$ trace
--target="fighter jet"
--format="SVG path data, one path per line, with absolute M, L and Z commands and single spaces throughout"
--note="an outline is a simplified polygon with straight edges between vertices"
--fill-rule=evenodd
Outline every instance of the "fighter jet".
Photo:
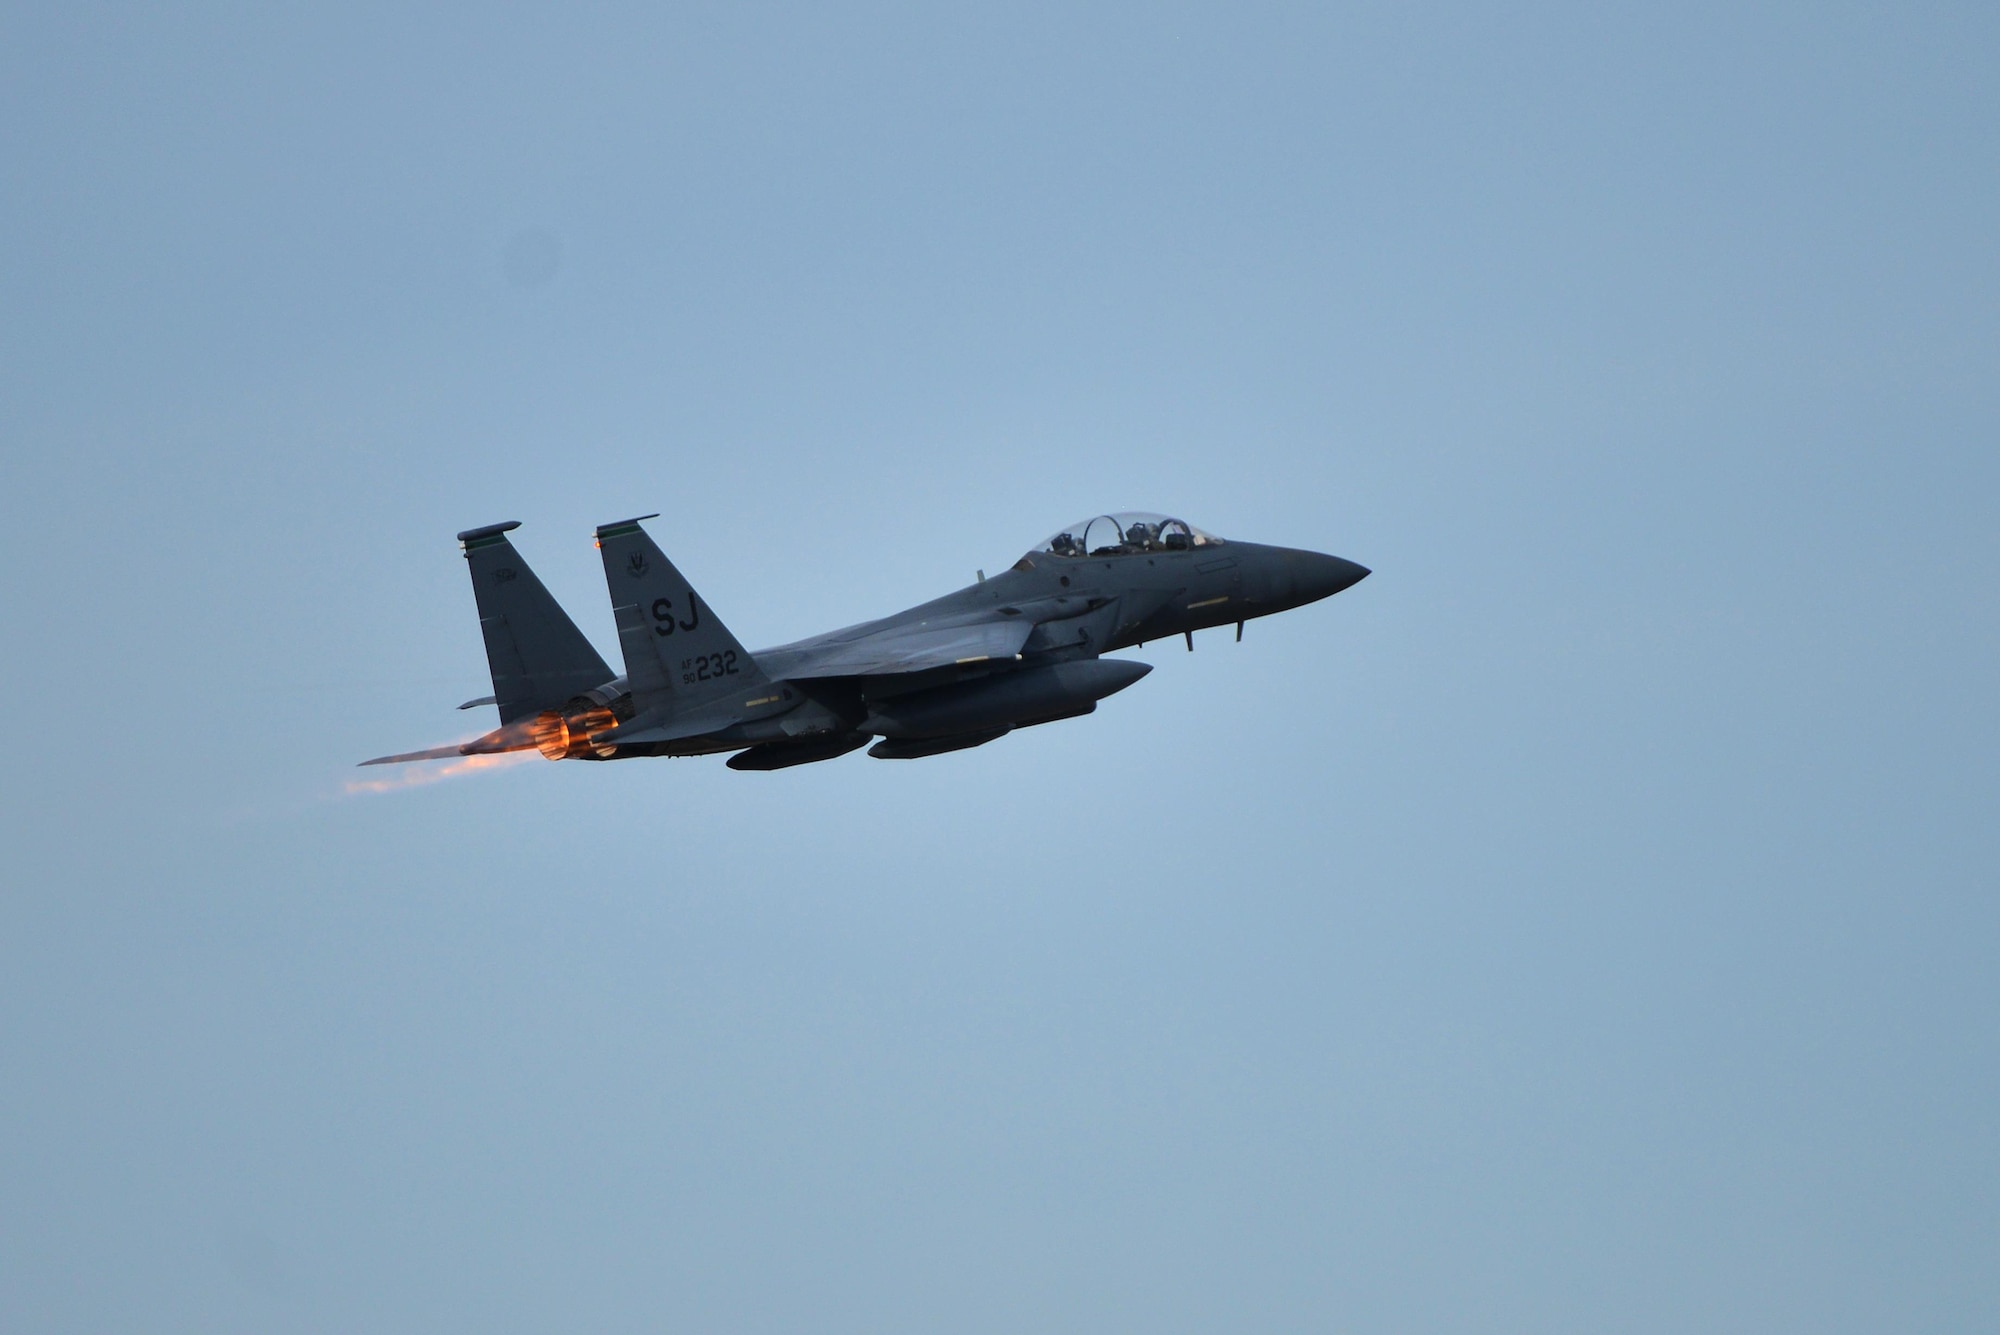
M 626 670 L 614 673 L 523 560 L 508 536 L 518 521 L 458 533 L 471 575 L 494 692 L 460 707 L 497 706 L 500 726 L 471 742 L 366 760 L 371 765 L 535 749 L 549 759 L 602 760 L 729 753 L 732 770 L 772 770 L 832 759 L 869 744 L 872 758 L 913 759 L 984 745 L 1016 729 L 1083 715 L 1149 673 L 1151 665 L 1104 654 L 1179 636 L 1192 651 L 1194 631 L 1234 623 L 1239 641 L 1246 621 L 1326 598 L 1359 582 L 1371 571 L 1339 556 L 1218 538 L 1182 520 L 1154 513 L 1126 512 L 1093 517 L 1060 531 L 1000 574 L 894 615 L 762 651 L 748 652 L 641 526 L 653 514 L 600 526 L 595 532 Z

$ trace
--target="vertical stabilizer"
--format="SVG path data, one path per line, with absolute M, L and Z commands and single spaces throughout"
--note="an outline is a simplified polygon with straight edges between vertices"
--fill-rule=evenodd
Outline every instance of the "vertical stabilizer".
M 659 709 L 674 717 L 727 699 L 768 680 L 749 654 L 645 532 L 637 519 L 601 526 L 596 533 L 635 706 L 641 714 Z
M 615 675 L 513 547 L 506 534 L 520 524 L 508 522 L 459 533 L 473 585 L 501 723 L 506 724 L 558 707 L 575 697 L 609 682 Z

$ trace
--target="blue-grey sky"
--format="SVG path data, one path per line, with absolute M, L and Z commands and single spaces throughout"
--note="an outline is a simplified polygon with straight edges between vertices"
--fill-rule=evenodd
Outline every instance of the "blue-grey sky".
M 0 766 L 0 1326 L 17 1331 L 1974 1331 L 2000 1327 L 1999 773 L 2000 17 L 1990 5 L 225 6 L 12 5 L 0 21 L 0 666 L 14 712 Z M 379 794 L 348 793 L 354 760 L 465 736 L 486 671 L 454 531 L 499 519 L 588 633 L 616 655 L 589 529 L 637 512 L 742 640 L 760 646 L 891 611 L 995 569 L 1079 515 L 1121 507 L 1169 510 L 1221 534 L 1338 552 L 1378 572 L 1329 603 L 1140 654 L 1159 670 L 1088 717 L 943 758 L 736 775 L 714 760 L 515 766 Z

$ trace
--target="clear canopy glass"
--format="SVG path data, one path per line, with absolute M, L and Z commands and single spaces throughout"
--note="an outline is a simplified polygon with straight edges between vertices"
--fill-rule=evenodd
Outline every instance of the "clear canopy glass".
M 1222 545 L 1223 541 L 1179 519 L 1151 512 L 1121 512 L 1093 517 L 1071 525 L 1051 537 L 1036 551 L 1069 557 L 1093 556 L 1098 557 L 1122 556 L 1147 552 L 1176 551 Z

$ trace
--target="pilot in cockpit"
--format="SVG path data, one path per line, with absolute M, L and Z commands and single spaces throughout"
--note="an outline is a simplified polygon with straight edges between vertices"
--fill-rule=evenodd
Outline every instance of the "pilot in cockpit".
M 1125 534 L 1125 544 L 1135 550 L 1143 551 L 1153 546 L 1157 529 L 1142 520 L 1133 522 Z

